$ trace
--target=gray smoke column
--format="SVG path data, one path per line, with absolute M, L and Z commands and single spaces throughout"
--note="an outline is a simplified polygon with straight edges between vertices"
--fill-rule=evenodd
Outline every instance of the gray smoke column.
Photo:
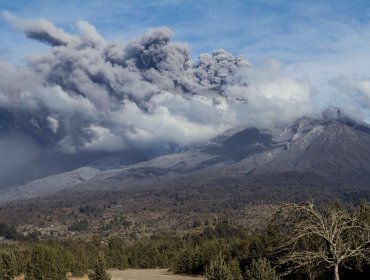
M 27 67 L 19 67 L 0 62 L 0 120 L 1 134 L 5 135 L 10 131 L 21 133 L 50 150 L 60 153 L 69 154 L 124 151 L 128 149 L 163 149 L 167 147 L 184 146 L 206 140 L 234 126 L 254 126 L 267 127 L 294 119 L 311 111 L 311 95 L 309 86 L 304 82 L 284 76 L 277 67 L 255 70 L 243 56 L 235 56 L 224 50 L 216 50 L 209 54 L 200 54 L 198 61 L 191 61 L 187 44 L 171 42 L 172 32 L 166 27 L 151 29 L 144 34 L 122 45 L 105 41 L 92 25 L 82 20 L 76 23 L 77 34 L 69 34 L 45 20 L 22 20 L 9 13 L 4 13 L 3 17 L 10 25 L 30 38 L 49 44 L 51 49 L 46 53 L 27 57 Z

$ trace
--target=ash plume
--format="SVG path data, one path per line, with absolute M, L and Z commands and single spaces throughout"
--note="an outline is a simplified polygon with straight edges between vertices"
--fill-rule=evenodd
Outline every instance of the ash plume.
M 172 31 L 166 27 L 151 29 L 142 35 L 124 44 L 105 41 L 94 26 L 82 20 L 76 23 L 77 34 L 69 34 L 46 20 L 22 20 L 9 13 L 4 13 L 3 17 L 10 25 L 30 38 L 51 45 L 46 53 L 27 56 L 25 66 L 15 66 L 0 61 L 0 135 L 22 135 L 48 152 L 76 156 L 88 153 L 114 153 L 131 149 L 164 150 L 170 147 L 180 147 L 206 140 L 230 128 L 237 126 L 247 126 L 268 127 L 289 121 L 311 112 L 311 90 L 307 83 L 284 75 L 278 68 L 255 69 L 244 56 L 235 56 L 221 49 L 208 54 L 201 54 L 195 62 L 191 59 L 188 46 L 184 43 L 172 42 Z

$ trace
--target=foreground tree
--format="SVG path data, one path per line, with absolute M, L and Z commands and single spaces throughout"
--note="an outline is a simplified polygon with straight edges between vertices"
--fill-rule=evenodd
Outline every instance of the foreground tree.
M 267 259 L 263 258 L 260 258 L 256 260 L 252 260 L 251 264 L 247 267 L 247 269 L 245 273 L 245 279 L 250 280 L 280 280 L 280 278 L 277 274 L 275 270 L 271 266 Z
M 0 256 L 0 279 L 3 280 L 13 280 L 16 275 L 17 270 L 17 266 L 14 254 L 10 253 L 2 253 Z
M 107 273 L 105 265 L 105 262 L 102 256 L 99 256 L 99 257 L 96 264 L 95 265 L 93 271 L 89 273 L 88 278 L 90 280 L 111 280 L 111 276 Z
M 234 260 L 229 263 L 225 263 L 225 258 L 220 253 L 217 258 L 214 260 L 212 260 L 209 266 L 206 270 L 206 276 L 208 280 L 243 280 L 242 275 L 239 266 L 238 262 Z
M 282 207 L 276 216 L 276 221 L 280 224 L 282 229 L 286 234 L 287 240 L 283 245 L 279 247 L 278 253 L 280 256 L 278 263 L 282 265 L 286 268 L 288 273 L 299 268 L 310 269 L 324 265 L 332 269 L 335 280 L 340 280 L 339 268 L 343 265 L 345 265 L 352 259 L 362 260 L 370 258 L 370 228 L 367 222 L 356 217 L 355 213 L 351 213 L 338 206 L 333 206 L 318 212 L 313 203 L 305 203 L 303 204 L 290 204 Z
M 49 280 L 51 279 L 56 280 L 65 280 L 68 268 L 65 262 L 65 257 L 62 252 L 53 248 L 47 246 L 41 245 L 37 245 L 33 250 L 31 255 L 31 259 L 28 265 L 25 280 Z

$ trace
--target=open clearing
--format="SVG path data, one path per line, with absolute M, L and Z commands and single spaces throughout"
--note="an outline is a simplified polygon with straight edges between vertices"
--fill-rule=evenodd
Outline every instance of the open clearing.
M 199 280 L 205 278 L 199 277 L 183 276 L 179 275 L 175 275 L 169 272 L 165 269 L 128 269 L 123 271 L 115 270 L 109 270 L 113 280 Z M 82 278 L 68 278 L 71 280 L 85 280 L 89 278 L 84 277 Z
M 179 275 L 175 275 L 165 269 L 128 269 L 123 271 L 119 270 L 111 270 L 108 272 L 112 275 L 112 280 L 203 280 L 206 278 L 199 277 L 183 276 Z M 88 278 L 87 276 L 79 278 L 68 278 L 68 280 L 87 280 Z M 15 280 L 22 280 L 25 278 L 23 277 L 16 277 Z

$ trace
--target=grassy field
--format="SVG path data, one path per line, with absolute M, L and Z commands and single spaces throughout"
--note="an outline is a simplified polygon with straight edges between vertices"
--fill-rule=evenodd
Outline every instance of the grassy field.
M 112 280 L 196 280 L 205 279 L 201 277 L 197 277 L 185 276 L 175 275 L 169 272 L 165 269 L 128 269 L 123 271 L 115 270 L 111 270 L 110 273 L 112 277 Z M 87 276 L 82 278 L 71 278 L 68 280 L 88 280 Z
M 206 278 L 199 277 L 183 276 L 179 275 L 175 275 L 169 272 L 165 269 L 128 269 L 123 271 L 117 270 L 109 270 L 113 280 L 200 280 Z M 87 280 L 88 278 L 87 276 L 80 278 L 67 278 L 70 280 Z M 16 277 L 15 280 L 24 280 L 23 276 L 19 277 Z

